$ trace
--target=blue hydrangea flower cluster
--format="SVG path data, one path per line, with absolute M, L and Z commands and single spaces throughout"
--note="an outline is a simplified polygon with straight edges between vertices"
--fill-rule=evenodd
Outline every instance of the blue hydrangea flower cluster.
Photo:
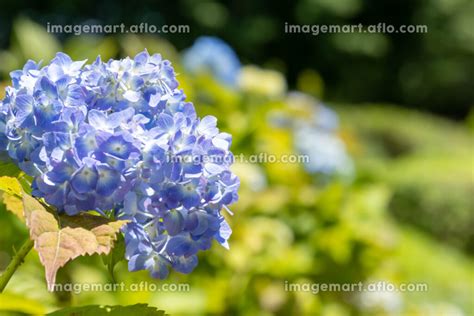
M 307 105 L 312 108 L 313 114 L 309 121 L 300 120 L 294 124 L 294 137 L 296 150 L 301 154 L 308 156 L 309 159 L 305 165 L 306 170 L 311 173 L 317 173 L 327 175 L 339 175 L 349 177 L 353 175 L 354 169 L 353 162 L 346 150 L 346 146 L 338 134 L 339 122 L 339 118 L 335 112 L 312 97 L 302 93 L 294 92 L 289 94 L 288 98 L 290 103 L 298 103 Z
M 196 252 L 210 248 L 213 239 L 226 247 L 231 230 L 220 211 L 238 199 L 239 179 L 228 169 L 234 159 L 230 151 L 231 135 L 218 132 L 216 118 L 209 115 L 199 120 L 192 103 L 186 102 L 185 96 L 179 88 L 171 63 L 157 54 L 151 56 L 145 51 L 130 59 L 103 61 L 99 58 L 89 65 L 85 65 L 85 61 L 74 61 L 61 52 L 46 67 L 29 60 L 22 70 L 11 72 L 12 86 L 6 88 L 6 97 L 0 102 L 0 152 L 7 152 L 9 157 L 19 165 L 22 170 L 33 178 L 33 195 L 41 198 L 61 211 L 73 216 L 80 212 L 94 210 L 104 214 L 111 212 L 118 218 L 129 219 L 130 223 L 124 229 L 127 256 L 130 271 L 148 269 L 154 277 L 167 277 L 169 266 L 183 273 L 190 273 L 197 264 Z
M 221 82 L 231 87 L 235 86 L 241 65 L 237 55 L 229 45 L 217 37 L 204 36 L 198 38 L 193 45 L 183 53 L 183 64 L 186 70 L 193 73 L 208 72 Z

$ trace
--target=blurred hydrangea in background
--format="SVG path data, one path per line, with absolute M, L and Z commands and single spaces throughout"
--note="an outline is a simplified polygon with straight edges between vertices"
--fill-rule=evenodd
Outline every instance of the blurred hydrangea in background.
M 305 155 L 309 158 L 305 165 L 308 172 L 328 175 L 335 174 L 349 178 L 353 176 L 354 170 L 354 165 L 346 149 L 346 145 L 338 134 L 339 122 L 338 116 L 334 111 L 311 96 L 300 92 L 290 92 L 287 97 L 287 101 L 291 107 L 301 108 L 309 110 L 310 114 L 308 118 L 300 119 L 293 122 L 295 147 L 299 153 Z
M 229 86 L 235 86 L 238 74 L 240 70 L 241 66 L 238 56 L 230 46 L 222 40 L 216 37 L 203 36 L 198 38 L 192 46 L 183 53 L 182 60 L 183 65 L 187 71 L 193 73 L 208 72 L 213 75 L 216 79 Z

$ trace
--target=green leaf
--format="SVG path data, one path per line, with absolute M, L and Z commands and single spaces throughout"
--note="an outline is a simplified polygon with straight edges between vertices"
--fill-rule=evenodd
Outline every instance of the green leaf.
M 0 162 L 0 176 L 2 176 L 17 177 L 21 172 L 21 171 L 14 163 L 10 162 L 2 162 L 4 161 Z
M 53 312 L 46 315 L 51 316 L 64 316 L 68 315 L 81 316 L 100 316 L 107 315 L 105 316 L 116 315 L 139 316 L 161 316 L 165 315 L 165 311 L 161 311 L 154 307 L 149 306 L 146 304 L 135 304 L 137 305 L 123 306 L 115 306 L 93 305 L 79 307 L 75 307 L 67 308 Z
M 0 200 L 2 200 L 4 205 L 5 205 L 5 209 L 13 213 L 14 214 L 23 222 L 25 221 L 23 213 L 23 203 L 21 199 L 19 197 L 7 194 L 3 192 L 0 192 Z
M 114 247 L 108 255 L 102 257 L 102 259 L 107 268 L 108 271 L 113 282 L 117 282 L 116 281 L 114 273 L 114 269 L 115 267 L 120 261 L 125 260 L 125 242 L 123 236 L 124 235 L 119 234 Z
M 30 195 L 32 191 L 31 184 L 33 181 L 33 177 L 30 176 L 24 173 L 21 173 L 20 176 L 17 177 L 18 181 L 20 184 L 24 192 Z
M 21 186 L 17 179 L 13 177 L 4 176 L 0 176 L 0 191 L 2 191 L 8 194 L 17 196 L 21 196 L 22 191 Z
M 113 247 L 114 242 L 120 229 L 127 221 L 122 220 L 112 221 L 103 217 L 83 213 L 75 216 L 59 215 L 50 212 L 38 201 L 34 198 L 26 194 L 23 194 L 23 201 L 25 218 L 30 231 L 30 238 L 35 241 L 34 246 L 38 253 L 42 264 L 45 268 L 47 284 L 49 290 L 53 292 L 57 271 L 68 262 L 79 256 L 98 254 L 108 254 Z
M 6 209 L 16 215 L 20 220 L 25 221 L 23 214 L 23 204 L 21 199 L 22 191 L 21 186 L 17 178 L 10 177 L 4 176 L 0 176 L 0 199 L 4 204 Z

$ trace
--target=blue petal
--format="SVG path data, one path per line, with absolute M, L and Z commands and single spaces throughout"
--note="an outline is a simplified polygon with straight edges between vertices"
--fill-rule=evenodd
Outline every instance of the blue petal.
M 167 252 L 173 255 L 179 256 L 184 255 L 190 255 L 195 254 L 198 250 L 194 242 L 189 235 L 183 234 L 179 234 L 181 235 L 172 236 L 169 241 L 167 245 Z
M 46 95 L 47 96 L 52 99 L 57 97 L 58 96 L 57 89 L 53 82 L 52 82 L 46 77 L 42 77 L 40 80 L 40 85 L 42 90 Z
M 160 255 L 155 255 L 153 258 L 154 262 L 152 266 L 148 269 L 151 273 L 152 277 L 160 279 L 164 279 L 168 276 L 169 272 L 167 263 L 168 263 L 164 257 Z
M 120 173 L 114 169 L 111 168 L 103 164 L 99 164 L 97 167 L 98 177 L 96 191 L 99 195 L 107 196 L 113 193 L 118 187 L 120 183 L 121 177 Z
M 45 197 L 46 202 L 50 204 L 55 206 L 60 207 L 65 204 L 67 192 L 67 186 L 64 182 L 64 184 L 55 187 L 56 191 L 53 193 L 46 196 Z
M 220 222 L 220 227 L 219 231 L 216 235 L 216 239 L 221 245 L 227 249 L 229 249 L 228 240 L 230 237 L 232 233 L 232 230 L 228 224 L 225 220 L 226 219 L 222 219 L 221 224 Z
M 131 143 L 125 141 L 123 137 L 121 136 L 112 136 L 105 142 L 101 145 L 101 150 L 113 156 L 123 159 L 127 159 L 132 151 L 134 151 L 134 148 Z
M 115 99 L 110 97 L 106 97 L 99 99 L 94 106 L 96 108 L 100 110 L 108 110 L 114 107 L 117 103 Z
M 192 272 L 194 270 L 198 263 L 198 259 L 196 255 L 190 255 L 192 256 L 184 257 L 179 257 L 174 261 L 172 266 L 176 271 L 187 274 Z
M 137 54 L 134 59 L 135 63 L 139 64 L 143 64 L 147 63 L 149 56 L 148 52 L 145 49 L 144 51 Z
M 218 131 L 217 126 L 216 128 L 217 120 L 214 116 L 212 116 L 208 115 L 201 119 L 201 120 L 197 128 L 197 132 L 203 135 L 213 136 L 217 135 Z
M 94 109 L 88 112 L 88 121 L 91 126 L 92 126 L 96 129 L 105 129 L 108 127 L 106 115 L 101 111 L 95 110 Z
M 58 52 L 52 62 L 64 67 L 69 65 L 72 63 L 72 59 L 66 54 L 61 52 Z
M 201 200 L 201 196 L 199 194 L 196 189 L 196 186 L 192 184 L 194 183 L 189 183 L 184 185 L 183 185 L 182 189 L 183 193 L 183 205 L 188 209 L 198 206 Z
M 97 172 L 94 167 L 84 166 L 76 172 L 72 178 L 71 184 L 75 191 L 79 193 L 87 193 L 93 191 L 96 187 L 98 176 Z
M 107 119 L 108 123 L 109 128 L 117 128 L 121 124 L 128 121 L 132 118 L 136 111 L 132 108 L 128 108 L 122 111 L 113 113 L 109 115 Z
M 174 121 L 172 116 L 168 114 L 164 113 L 161 113 L 156 121 L 156 125 L 164 132 L 167 132 L 171 130 L 172 129 L 174 125 Z
M 76 138 L 75 145 L 74 143 L 79 158 L 87 157 L 91 153 L 97 149 L 97 143 L 95 135 L 91 133 L 90 133 L 80 137 Z
M 131 102 L 135 102 L 139 101 L 140 97 L 141 97 L 141 93 L 136 91 L 131 90 L 127 90 L 123 95 L 123 97 L 127 100 Z
M 169 208 L 173 208 L 178 207 L 181 201 L 183 196 L 182 191 L 178 186 L 168 186 L 168 187 L 164 189 L 162 193 L 163 197 L 163 198 L 166 202 L 166 204 Z
M 163 218 L 165 228 L 170 236 L 173 236 L 178 234 L 183 230 L 184 226 L 184 220 L 183 215 L 179 212 L 181 211 L 173 210 L 168 211 Z
M 125 195 L 124 202 L 124 207 L 123 209 L 126 214 L 134 216 L 134 215 L 138 213 L 139 210 L 138 205 L 138 201 L 137 196 L 135 192 L 129 192 Z
M 152 257 L 147 254 L 136 254 L 129 259 L 128 263 L 128 267 L 129 271 L 136 271 L 149 269 L 153 268 L 154 261 Z
M 96 159 L 100 161 L 109 165 L 110 167 L 115 169 L 121 171 L 125 168 L 125 160 L 115 157 L 112 156 L 108 154 L 105 154 L 101 152 L 95 152 Z
M 46 173 L 47 178 L 51 181 L 57 183 L 62 183 L 70 179 L 70 178 L 74 171 L 74 169 L 71 165 L 67 163 L 61 162 L 53 168 L 50 172 Z
M 52 102 L 52 103 L 45 105 L 40 105 L 35 108 L 35 116 L 37 120 L 37 125 L 42 126 L 49 125 L 59 117 L 63 107 L 60 102 Z
M 31 96 L 27 95 L 18 95 L 15 100 L 16 110 L 17 110 L 15 115 L 16 119 L 20 124 L 22 123 L 32 114 L 33 110 L 33 99 Z
M 44 145 L 48 151 L 51 151 L 57 147 L 65 150 L 65 149 L 69 148 L 70 135 L 68 133 L 56 132 L 47 132 L 43 134 L 42 138 Z
M 195 211 L 190 213 L 189 213 L 187 218 L 188 222 L 187 229 L 189 229 L 193 235 L 200 235 L 204 233 L 208 228 L 209 224 L 208 223 L 208 216 L 206 212 L 202 211 Z

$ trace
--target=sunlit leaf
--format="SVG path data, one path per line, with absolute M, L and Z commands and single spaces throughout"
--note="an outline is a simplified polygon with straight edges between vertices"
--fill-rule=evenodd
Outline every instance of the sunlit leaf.
M 2 200 L 4 205 L 6 209 L 16 215 L 20 220 L 24 222 L 23 208 L 23 204 L 22 200 L 18 197 L 0 192 L 0 200 Z
M 23 204 L 20 198 L 22 191 L 21 186 L 17 178 L 10 177 L 4 176 L 0 176 L 0 199 L 4 204 L 6 209 L 14 214 L 24 222 L 23 209 Z
M 21 186 L 17 179 L 12 177 L 2 176 L 0 178 L 0 191 L 2 191 L 8 194 L 12 195 L 21 196 Z
M 110 252 L 117 237 L 117 234 L 126 221 L 112 221 L 102 217 L 88 214 L 82 214 L 74 216 L 61 215 L 57 216 L 47 211 L 43 205 L 35 199 L 27 194 L 23 194 L 24 211 L 31 238 L 35 241 L 35 249 L 38 251 L 41 263 L 45 266 L 46 278 L 49 290 L 54 290 L 55 281 L 57 270 L 63 266 L 68 262 L 79 256 L 97 254 L 106 254 Z

